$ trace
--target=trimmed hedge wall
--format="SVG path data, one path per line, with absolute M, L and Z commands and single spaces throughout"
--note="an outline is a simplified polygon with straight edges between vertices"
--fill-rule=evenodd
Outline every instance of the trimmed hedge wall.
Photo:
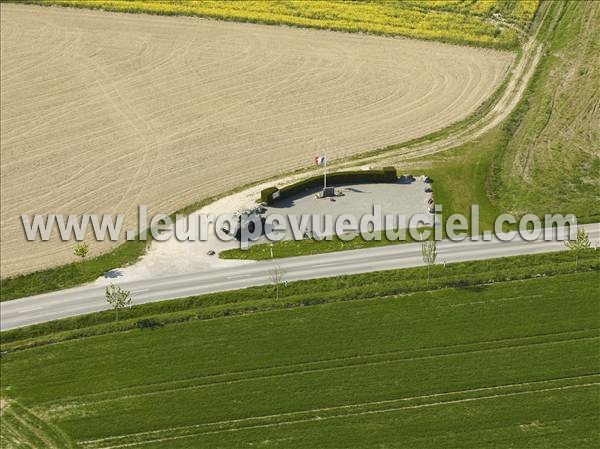
M 261 202 L 264 202 L 270 205 L 272 202 L 273 198 L 272 198 L 274 193 L 278 191 L 278 187 L 268 187 L 270 188 L 263 189 L 261 192 Z
M 327 178 L 328 185 L 335 186 L 359 183 L 394 183 L 398 181 L 396 167 L 385 167 L 379 170 L 344 171 L 340 172 L 328 173 Z M 308 190 L 321 186 L 323 182 L 323 175 L 314 176 L 282 188 L 272 187 L 261 190 L 261 201 L 268 205 L 272 205 L 275 199 L 280 199 L 287 198 L 302 192 Z M 279 195 L 275 195 L 278 191 Z

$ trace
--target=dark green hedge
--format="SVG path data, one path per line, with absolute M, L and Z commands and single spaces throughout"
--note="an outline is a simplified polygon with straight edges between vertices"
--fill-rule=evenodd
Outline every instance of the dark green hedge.
M 273 201 L 273 194 L 279 190 L 277 187 L 268 187 L 270 188 L 263 189 L 261 192 L 261 202 L 263 202 L 267 204 L 267 205 L 271 205 Z
M 397 182 L 397 172 L 395 167 L 385 167 L 380 170 L 346 171 L 330 173 L 327 176 L 327 183 L 331 186 L 337 186 L 358 183 L 392 183 Z M 279 199 L 287 198 L 302 192 L 319 187 L 323 185 L 323 175 L 317 175 L 279 189 L 272 187 L 265 189 L 261 192 L 261 201 L 271 205 L 273 201 L 273 193 L 279 191 Z
M 396 168 L 392 166 L 387 166 L 389 167 L 384 167 L 382 170 L 385 178 L 390 180 L 386 182 L 396 182 L 398 178 Z

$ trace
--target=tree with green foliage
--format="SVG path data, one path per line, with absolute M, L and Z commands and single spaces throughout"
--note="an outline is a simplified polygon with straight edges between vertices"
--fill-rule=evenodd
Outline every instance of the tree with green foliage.
M 583 228 L 578 228 L 574 238 L 565 241 L 565 245 L 569 250 L 575 254 L 576 268 L 575 266 L 576 272 L 578 269 L 578 262 L 580 253 L 585 250 L 591 248 L 591 243 L 588 236 L 586 232 Z
M 118 286 L 111 283 L 110 286 L 106 287 L 105 294 L 106 301 L 110 304 L 115 311 L 115 321 L 118 321 L 118 316 L 119 310 L 129 306 L 130 308 L 132 300 L 130 291 L 125 290 Z
M 421 246 L 421 251 L 424 263 L 427 265 L 427 283 L 429 286 L 430 279 L 430 275 L 431 267 L 435 264 L 437 256 L 437 242 L 434 240 L 425 240 L 427 241 L 422 241 Z
M 87 242 L 83 241 L 84 242 L 77 243 L 74 248 L 73 253 L 74 255 L 79 257 L 83 259 L 88 255 L 89 251 L 89 246 Z

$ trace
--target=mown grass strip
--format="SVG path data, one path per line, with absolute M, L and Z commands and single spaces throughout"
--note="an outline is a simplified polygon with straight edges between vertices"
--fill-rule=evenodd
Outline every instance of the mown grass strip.
M 104 273 L 112 269 L 129 265 L 139 259 L 146 251 L 149 241 L 134 240 L 123 243 L 113 250 L 105 254 L 90 259 L 24 275 L 0 279 L 0 301 L 4 301 L 72 287 L 95 280 Z
M 389 234 L 383 231 L 365 234 L 365 238 L 359 234 L 349 234 L 354 238 L 350 239 L 341 238 L 335 234 L 321 240 L 311 239 L 297 240 L 285 240 L 272 243 L 262 243 L 251 245 L 245 250 L 236 248 L 223 251 L 219 253 L 219 258 L 226 259 L 253 260 L 266 260 L 272 258 L 282 258 L 325 253 L 390 245 L 395 244 L 412 243 L 416 241 L 407 230 L 402 230 L 407 238 L 403 240 L 393 238 L 398 231 L 393 229 Z M 430 228 L 419 228 L 420 232 Z

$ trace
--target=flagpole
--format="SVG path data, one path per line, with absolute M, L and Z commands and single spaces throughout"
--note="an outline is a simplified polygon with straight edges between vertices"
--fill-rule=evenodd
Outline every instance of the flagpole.
M 327 187 L 327 155 L 325 152 L 324 163 L 324 191 Z

